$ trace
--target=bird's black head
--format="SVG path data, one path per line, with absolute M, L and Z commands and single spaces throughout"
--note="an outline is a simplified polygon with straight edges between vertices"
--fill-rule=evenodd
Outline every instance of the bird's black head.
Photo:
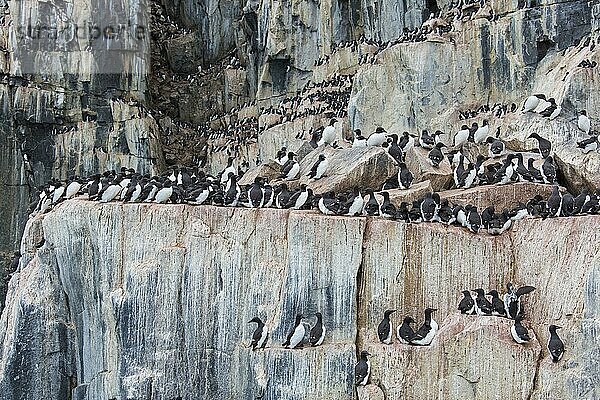
M 322 161 L 326 159 L 324 158 L 326 158 L 324 154 L 320 154 L 319 156 L 319 160 Z
M 252 318 L 249 322 L 248 320 L 248 323 L 256 323 L 260 324 L 263 322 L 257 317 Z
M 360 129 L 355 129 L 354 132 L 356 135 L 357 136 L 361 135 L 362 133 Z
M 426 315 L 430 315 L 434 312 L 438 310 L 436 309 L 430 308 L 426 308 L 424 311 Z
M 388 317 L 397 310 L 393 309 L 388 309 L 387 311 L 386 309 L 384 313 L 385 317 Z
M 384 128 L 382 127 L 377 127 L 375 131 L 377 133 L 382 133 L 386 132 Z
M 367 356 L 371 356 L 371 354 L 364 350 L 362 351 L 361 352 L 361 358 L 367 359 L 366 358 Z
M 475 289 L 472 291 L 476 293 L 480 296 L 484 296 L 485 294 L 484 290 L 481 288 L 477 288 L 479 289 Z
M 587 115 L 586 110 L 582 110 L 578 113 L 581 115 Z
M 498 297 L 498 293 L 497 290 L 491 290 L 486 294 L 494 297 Z
M 562 327 L 555 325 L 551 325 L 549 326 L 549 330 L 551 333 L 555 333 L 557 329 L 562 329 Z
M 403 320 L 404 322 L 408 324 L 417 322 L 410 316 L 405 316 Z
M 539 99 L 547 100 L 546 99 L 546 98 L 544 94 L 535 94 L 534 96 L 538 98 Z
M 463 290 L 462 293 L 464 295 L 470 297 L 470 291 L 466 290 Z

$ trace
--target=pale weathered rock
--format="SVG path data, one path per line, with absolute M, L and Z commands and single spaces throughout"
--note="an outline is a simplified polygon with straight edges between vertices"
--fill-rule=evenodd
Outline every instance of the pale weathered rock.
M 390 196 L 390 202 L 396 205 L 399 205 L 403 202 L 408 202 L 409 204 L 413 201 L 424 197 L 428 193 L 433 192 L 430 182 L 429 180 L 413 184 L 409 189 L 405 190 L 399 189 L 387 190 Z
M 249 185 L 253 183 L 256 177 L 262 177 L 267 178 L 271 181 L 277 179 L 281 173 L 282 165 L 274 161 L 271 160 L 266 163 L 263 163 L 247 171 L 239 181 L 238 183 L 241 185 Z
M 497 212 L 501 212 L 505 208 L 510 209 L 520 203 L 525 203 L 536 195 L 540 195 L 545 199 L 551 194 L 553 186 L 539 183 L 521 182 L 520 183 L 501 185 L 490 185 L 478 186 L 467 189 L 456 189 L 445 191 L 439 193 L 441 198 L 447 199 L 453 204 L 460 204 L 464 205 L 469 204 L 477 206 L 480 210 L 493 204 Z
M 373 384 L 369 384 L 365 386 L 357 386 L 357 392 L 358 400 L 385 400 L 385 395 L 383 391 L 377 386 Z
M 398 173 L 397 164 L 384 148 L 378 147 L 335 149 L 326 145 L 319 147 L 304 157 L 300 164 L 301 168 L 299 182 L 307 184 L 316 195 L 331 191 L 338 193 L 355 188 L 365 188 L 380 189 L 382 185 L 389 177 Z M 309 179 L 307 175 L 321 153 L 325 155 L 329 161 L 329 166 L 324 177 L 318 180 Z
M 235 398 L 298 399 L 310 393 L 324 400 L 354 399 L 352 374 L 357 352 L 364 349 L 373 354 L 372 389 L 360 389 L 377 396 L 380 390 L 389 398 L 496 399 L 500 389 L 511 399 L 559 399 L 592 398 L 598 389 L 597 335 L 600 250 L 600 216 L 522 220 L 502 236 L 473 235 L 464 229 L 433 224 L 406 224 L 378 218 L 326 217 L 314 212 L 215 208 L 211 206 L 98 204 L 72 199 L 59 205 L 54 211 L 31 220 L 22 250 L 29 254 L 11 282 L 7 307 L 0 322 L 0 391 L 16 398 L 63 398 L 71 386 L 78 398 L 92 400 L 110 398 Z M 538 288 L 522 300 L 534 339 L 526 347 L 513 343 L 509 335 L 510 321 L 495 317 L 458 316 L 456 308 L 462 289 L 502 289 L 508 281 Z M 394 328 L 406 313 L 421 322 L 423 308 L 433 305 L 441 330 L 431 346 L 423 348 L 378 344 L 376 328 L 386 308 L 399 309 L 392 317 Z M 292 351 L 280 348 L 295 313 L 302 312 L 307 323 L 313 323 L 315 311 L 322 311 L 328 332 L 323 347 Z M 545 346 L 549 323 L 559 323 L 568 350 L 560 364 L 550 364 Z M 266 351 L 251 352 L 247 347 L 254 326 L 245 323 L 256 314 L 265 320 L 271 334 Z M 42 234 L 47 243 L 39 250 L 31 246 Z
M 428 150 L 418 147 L 411 147 L 406 154 L 406 163 L 408 168 L 414 175 L 415 182 L 419 182 L 429 180 L 432 188 L 435 191 L 441 191 L 449 188 L 453 181 L 452 170 L 448 160 L 445 158 L 437 168 L 432 166 L 429 162 L 428 155 Z

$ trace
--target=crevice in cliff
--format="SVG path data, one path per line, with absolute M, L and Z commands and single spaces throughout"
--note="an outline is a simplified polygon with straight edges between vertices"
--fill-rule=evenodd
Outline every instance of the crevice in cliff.
M 536 366 L 531 390 L 527 397 L 527 400 L 531 400 L 533 395 L 537 392 L 539 383 L 539 374 L 541 363 L 543 359 L 543 352 L 540 348 L 536 362 Z M 536 337 L 538 337 L 537 334 Z
M 362 319 L 363 297 L 365 286 L 364 267 L 365 261 L 364 259 L 367 239 L 370 228 L 370 219 L 366 217 L 364 229 L 362 231 L 362 241 L 360 259 L 360 263 L 357 270 L 356 281 L 356 328 L 355 347 L 357 359 L 359 358 L 360 350 L 363 344 L 360 338 L 360 328 L 363 322 Z

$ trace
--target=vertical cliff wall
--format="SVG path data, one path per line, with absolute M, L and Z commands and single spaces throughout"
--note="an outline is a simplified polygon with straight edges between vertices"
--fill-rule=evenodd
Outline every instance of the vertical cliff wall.
M 22 245 L 24 256 L 18 273 L 11 281 L 8 304 L 0 322 L 0 391 L 9 399 L 46 398 L 63 399 L 71 388 L 78 399 L 170 399 L 177 398 L 354 399 L 353 366 L 357 350 L 367 349 L 373 356 L 373 388 L 389 397 L 468 399 L 496 399 L 499 392 L 507 399 L 594 399 L 598 394 L 597 296 L 599 285 L 598 216 L 522 221 L 510 232 L 499 237 L 473 235 L 461 229 L 428 224 L 412 225 L 370 218 L 325 217 L 311 212 L 229 209 L 209 207 L 96 204 L 83 201 L 68 201 L 46 216 L 30 220 Z M 536 338 L 524 346 L 513 343 L 509 333 L 510 322 L 501 318 L 460 316 L 455 308 L 462 289 L 480 287 L 501 289 L 507 281 L 538 287 L 526 300 L 526 311 Z M 430 348 L 379 345 L 375 331 L 385 308 L 398 308 L 399 315 L 410 314 L 419 318 L 425 306 L 436 306 L 441 332 Z M 303 313 L 308 322 L 320 310 L 328 333 L 322 347 L 286 351 L 281 346 L 296 313 Z M 563 363 L 551 364 L 545 345 L 548 323 L 561 324 L 567 349 Z M 266 350 L 253 352 L 248 347 L 253 327 L 246 322 L 256 315 L 266 320 L 270 335 Z M 43 236 L 47 242 L 41 249 L 34 247 Z

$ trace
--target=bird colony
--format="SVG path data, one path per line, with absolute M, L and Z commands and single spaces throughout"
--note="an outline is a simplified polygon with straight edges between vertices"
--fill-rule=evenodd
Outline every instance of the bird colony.
M 557 172 L 550 141 L 536 134 L 530 135 L 537 143 L 537 147 L 526 152 L 511 151 L 498 137 L 498 133 L 490 134 L 488 120 L 470 127 L 464 125 L 453 137 L 449 152 L 440 138 L 444 133 L 423 131 L 419 134 L 390 134 L 381 126 L 365 138 L 360 130 L 355 130 L 352 143 L 337 143 L 335 128 L 338 119 L 332 118 L 327 125 L 313 133 L 308 144 L 320 154 L 306 175 L 309 184 L 298 184 L 301 169 L 295 153 L 283 148 L 272 157 L 279 167 L 279 174 L 273 181 L 258 175 L 249 186 L 237 183 L 246 172 L 232 156 L 221 173 L 214 177 L 197 168 L 176 167 L 158 176 L 142 175 L 124 166 L 119 172 L 108 171 L 85 178 L 74 176 L 64 181 L 54 179 L 39 188 L 39 199 L 31 205 L 32 214 L 47 213 L 66 200 L 77 197 L 102 202 L 209 205 L 228 207 L 275 208 L 302 210 L 315 209 L 325 215 L 354 217 L 361 216 L 385 218 L 404 223 L 438 223 L 461 226 L 473 233 L 502 234 L 517 220 L 525 218 L 548 218 L 600 214 L 600 189 L 590 193 L 585 189 L 575 195 L 558 187 Z M 405 161 L 405 155 L 413 146 L 426 149 L 428 162 L 436 169 L 445 158 L 453 166 L 454 188 L 465 189 L 478 185 L 506 185 L 518 182 L 539 182 L 552 187 L 549 198 L 538 195 L 509 209 L 496 210 L 493 204 L 482 210 L 472 205 L 456 205 L 441 199 L 439 193 L 431 192 L 411 203 L 392 204 L 387 189 L 410 190 L 414 178 Z M 388 178 L 382 188 L 356 187 L 347 192 L 315 194 L 309 185 L 328 176 L 329 160 L 322 151 L 328 147 L 338 152 L 345 148 L 384 147 L 388 156 L 398 165 L 398 174 Z M 530 340 L 523 297 L 536 289 L 530 286 L 516 287 L 509 282 L 503 295 L 496 289 L 486 291 L 481 288 L 463 291 L 457 308 L 461 313 L 479 318 L 498 317 L 512 319 L 510 333 L 515 343 L 524 344 Z M 372 327 L 381 343 L 391 345 L 396 340 L 403 346 L 429 346 L 435 338 L 439 327 L 433 316 L 437 309 L 430 307 L 423 310 L 424 318 L 416 331 L 411 325 L 418 321 L 413 316 L 404 314 L 395 328 L 391 317 L 397 310 L 387 309 L 379 325 Z M 282 346 L 287 349 L 297 350 L 307 346 L 320 346 L 328 338 L 321 312 L 312 316 L 297 315 Z M 539 117 L 552 119 L 561 111 L 552 98 L 547 100 L 544 95 L 537 94 L 526 99 L 520 110 L 514 105 L 496 106 L 490 111 L 531 114 L 542 105 Z M 583 109 L 578 116 L 575 129 L 584 131 L 590 138 L 579 143 L 581 152 L 598 151 L 598 138 L 586 113 Z M 254 351 L 269 347 L 269 330 L 259 315 L 248 322 L 257 324 L 249 344 Z M 368 351 L 362 351 L 354 368 L 355 385 L 368 384 L 371 369 Z M 564 352 L 564 345 L 558 333 L 559 326 L 549 325 L 550 338 L 546 348 L 553 362 L 559 362 Z M 469 159 L 466 149 L 470 145 L 487 146 L 487 155 L 480 154 L 474 159 Z M 288 188 L 294 184 L 298 187 L 294 191 Z M 375 195 L 378 191 L 381 201 Z

